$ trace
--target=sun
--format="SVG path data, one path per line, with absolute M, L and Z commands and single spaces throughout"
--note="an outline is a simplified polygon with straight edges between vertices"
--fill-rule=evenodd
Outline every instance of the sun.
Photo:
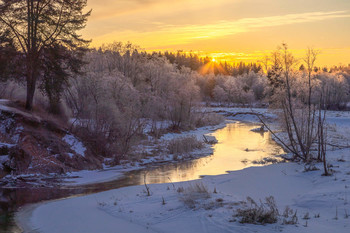
M 215 58 L 210 58 L 209 61 L 200 68 L 200 73 L 203 74 L 203 75 L 217 72 L 226 73 L 226 71 L 222 66 L 221 62 L 220 62 Z

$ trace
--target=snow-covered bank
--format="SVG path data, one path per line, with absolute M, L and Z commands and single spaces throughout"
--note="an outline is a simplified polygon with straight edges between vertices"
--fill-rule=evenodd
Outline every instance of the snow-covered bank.
M 123 161 L 122 165 L 114 166 L 113 167 L 105 166 L 103 170 L 83 171 L 68 173 L 66 177 L 63 181 L 63 184 L 71 186 L 78 185 L 83 185 L 110 181 L 122 177 L 125 172 L 142 169 L 152 166 L 163 165 L 169 163 L 174 163 L 192 160 L 212 155 L 215 147 L 210 141 L 215 139 L 214 132 L 227 126 L 227 125 L 236 123 L 239 121 L 231 120 L 227 120 L 218 125 L 202 127 L 194 130 L 186 131 L 179 133 L 170 133 L 164 134 L 153 146 L 149 146 L 145 149 L 151 154 L 153 150 L 160 146 L 164 148 L 166 147 L 169 141 L 179 138 L 184 138 L 192 136 L 196 137 L 200 141 L 204 141 L 209 140 L 209 142 L 205 143 L 203 149 L 198 149 L 184 155 L 175 155 L 167 153 L 162 153 L 158 155 L 151 155 L 133 162 Z M 257 119 L 252 116 L 248 116 L 250 120 L 245 120 L 246 122 L 257 123 Z M 266 148 L 256 148 L 257 151 L 251 150 L 251 153 L 258 152 L 258 150 L 266 150 Z M 242 150 L 248 151 L 245 146 Z M 216 108 L 209 110 L 212 111 L 216 111 Z M 263 156 L 255 159 L 263 159 Z M 266 154 L 261 151 L 262 156 Z M 234 111 L 231 108 L 226 110 Z M 237 110 L 241 112 L 241 109 Z
M 253 167 L 219 176 L 207 176 L 201 180 L 186 182 L 149 185 L 151 195 L 147 196 L 145 186 L 134 186 L 81 197 L 49 202 L 28 211 L 18 213 L 17 219 L 27 232 L 35 228 L 40 232 L 167 232 L 314 232 L 349 232 L 350 228 L 349 214 L 350 210 L 349 200 L 350 176 L 350 148 L 339 149 L 334 148 L 326 154 L 334 176 L 323 177 L 322 165 L 307 166 L 303 164 L 291 163 L 278 164 L 262 167 Z M 266 197 L 273 195 L 280 213 L 277 223 L 271 224 L 265 226 L 239 223 L 241 217 L 236 217 L 237 210 L 247 208 L 244 203 L 248 196 L 252 198 L 258 203 Z M 348 130 L 350 126 L 350 114 L 346 112 L 328 112 L 328 123 L 332 125 L 328 138 L 334 143 L 345 145 L 350 141 Z M 193 197 L 186 192 L 187 187 L 194 186 L 200 181 L 209 191 L 204 196 L 198 195 L 192 188 Z M 283 216 L 287 205 L 296 213 L 297 223 L 291 225 L 283 224 L 286 217 Z
M 106 166 L 101 170 L 95 170 L 89 171 L 85 170 L 81 171 L 67 173 L 63 180 L 62 184 L 71 186 L 92 184 L 94 183 L 111 181 L 123 176 L 125 172 L 142 169 L 148 166 L 153 165 L 177 162 L 173 160 L 175 155 L 162 153 L 158 155 L 154 155 L 139 159 L 139 160 L 134 162 L 126 161 L 122 161 L 122 165 L 112 166 Z M 229 123 L 235 122 L 231 120 L 227 120 L 217 125 L 201 127 L 196 129 L 179 133 L 166 133 L 158 140 L 158 144 L 155 144 L 151 147 L 146 148 L 150 154 L 158 146 L 166 147 L 167 143 L 171 140 L 182 137 L 191 136 L 195 136 L 200 141 L 204 141 L 204 135 L 210 135 L 217 130 L 225 127 Z M 211 155 L 213 152 L 213 145 L 209 143 L 204 143 L 204 147 L 201 149 L 195 150 L 185 155 L 176 156 L 176 160 L 180 161 L 193 159 Z
M 40 182 L 48 178 L 55 178 L 56 175 L 71 171 L 101 169 L 102 167 L 102 160 L 100 156 L 96 156 L 80 139 L 68 133 L 65 123 L 57 118 L 40 113 L 40 111 L 27 112 L 20 103 L 7 100 L 0 100 L 0 183 L 2 187 L 9 187 L 20 186 L 24 183 Z M 48 186 L 52 183 L 49 180 Z
M 344 171 L 337 170 L 335 177 L 321 177 L 322 171 L 304 172 L 304 166 L 296 163 L 277 164 L 263 167 L 254 167 L 219 176 L 206 177 L 200 181 L 207 186 L 211 198 L 196 200 L 195 208 L 188 207 L 181 199 L 184 194 L 177 191 L 180 187 L 186 187 L 198 181 L 180 183 L 170 184 L 164 184 L 150 185 L 151 196 L 146 195 L 144 186 L 136 186 L 109 191 L 97 194 L 45 203 L 26 213 L 20 212 L 17 218 L 21 226 L 26 226 L 26 230 L 35 229 L 39 232 L 277 232 L 281 231 L 286 232 L 349 232 L 350 222 L 345 214 L 350 212 L 348 192 L 350 185 L 348 172 L 350 158 L 348 150 L 336 151 L 336 157 L 342 157 L 346 162 L 333 162 L 334 166 L 348 169 Z M 281 214 L 287 205 L 298 212 L 298 225 L 282 225 L 281 219 L 278 223 L 264 226 L 248 224 L 240 224 L 238 218 L 233 217 L 237 208 L 242 208 L 242 202 L 249 196 L 257 200 L 273 195 Z M 306 219 L 307 212 L 311 219 Z M 217 189 L 217 194 L 212 192 Z
M 77 185 L 83 185 L 114 180 L 122 176 L 126 172 L 141 169 L 147 166 L 164 163 L 171 163 L 175 160 L 180 161 L 193 159 L 210 155 L 213 153 L 213 146 L 209 143 L 204 143 L 204 147 L 182 155 L 177 155 L 169 154 L 165 149 L 169 141 L 177 138 L 195 136 L 200 141 L 205 141 L 204 135 L 210 136 L 215 130 L 225 127 L 227 123 L 235 122 L 231 120 L 227 120 L 217 125 L 201 127 L 194 130 L 186 131 L 179 133 L 166 133 L 158 139 L 148 135 L 147 143 L 139 145 L 138 153 L 141 157 L 130 160 L 121 161 L 121 165 L 115 166 L 111 166 L 103 164 L 103 169 L 74 171 L 64 173 L 60 175 L 53 173 L 43 175 L 39 173 L 12 175 L 8 175 L 1 180 L 9 187 L 13 187 L 18 186 L 18 183 L 30 183 L 33 185 L 40 186 L 44 185 L 49 187 L 58 185 L 59 184 L 72 186 Z M 67 160 L 73 160 L 85 157 L 86 148 L 80 140 L 69 134 L 67 134 L 61 139 L 72 148 L 72 153 L 67 153 Z M 203 110 L 208 114 L 218 111 L 224 113 L 247 112 L 247 109 L 241 108 L 207 108 Z M 258 119 L 252 115 L 237 115 L 234 119 L 252 122 L 257 122 Z M 270 116 L 266 109 L 253 109 L 264 114 Z M 159 122 L 162 127 L 166 127 L 168 122 Z M 146 127 L 146 132 L 151 130 L 151 127 Z M 108 165 L 108 158 L 104 160 Z M 159 152 L 159 148 L 164 151 Z

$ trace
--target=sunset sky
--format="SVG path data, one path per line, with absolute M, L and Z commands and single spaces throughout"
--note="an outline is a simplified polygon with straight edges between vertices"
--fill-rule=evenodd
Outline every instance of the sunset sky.
M 219 60 L 238 61 L 254 61 L 276 49 L 279 44 L 286 42 L 296 56 L 302 56 L 306 48 L 311 47 L 322 51 L 317 64 L 321 66 L 326 65 L 350 64 L 350 0 L 102 0 L 88 0 L 88 8 L 93 10 L 86 28 L 82 31 L 83 37 L 93 39 L 92 46 L 97 46 L 115 41 L 129 41 L 147 50 L 175 51 L 180 50 L 197 52 L 202 56 L 206 55 L 215 57 Z

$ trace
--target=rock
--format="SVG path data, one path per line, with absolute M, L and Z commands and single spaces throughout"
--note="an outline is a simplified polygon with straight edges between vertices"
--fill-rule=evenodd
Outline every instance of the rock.
M 257 128 L 251 129 L 251 131 L 256 132 L 263 133 L 269 131 L 265 129 L 263 124 L 261 127 Z

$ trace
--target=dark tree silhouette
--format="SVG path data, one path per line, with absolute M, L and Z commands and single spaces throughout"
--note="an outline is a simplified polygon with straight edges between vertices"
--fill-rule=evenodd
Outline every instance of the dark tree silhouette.
M 0 81 L 2 82 L 7 80 L 10 78 L 17 77 L 20 72 L 17 71 L 21 69 L 19 61 L 19 57 L 20 57 L 15 47 L 14 47 L 11 39 L 7 37 L 8 33 L 8 31 L 3 31 L 0 35 Z
M 76 32 L 85 27 L 87 19 L 91 12 L 83 13 L 83 9 L 87 6 L 87 0 L 0 0 L 0 27 L 2 28 L 0 37 L 5 36 L 11 40 L 14 47 L 23 55 L 25 67 L 24 74 L 26 81 L 27 88 L 26 109 L 31 110 L 33 105 L 33 100 L 37 82 L 39 78 L 43 76 L 43 72 L 41 64 L 41 60 L 46 50 L 58 45 L 63 46 L 69 50 L 73 50 L 87 45 L 88 41 L 85 40 Z
M 49 112 L 53 114 L 59 114 L 61 109 L 60 108 L 60 102 L 62 93 L 65 86 L 68 86 L 68 78 L 73 75 L 76 75 L 80 73 L 80 68 L 84 63 L 82 57 L 85 51 L 84 49 L 74 50 L 74 52 L 59 44 L 55 44 L 55 45 L 49 48 L 45 48 L 41 60 L 41 69 L 43 73 L 39 87 L 44 95 L 48 96 L 49 104 Z

